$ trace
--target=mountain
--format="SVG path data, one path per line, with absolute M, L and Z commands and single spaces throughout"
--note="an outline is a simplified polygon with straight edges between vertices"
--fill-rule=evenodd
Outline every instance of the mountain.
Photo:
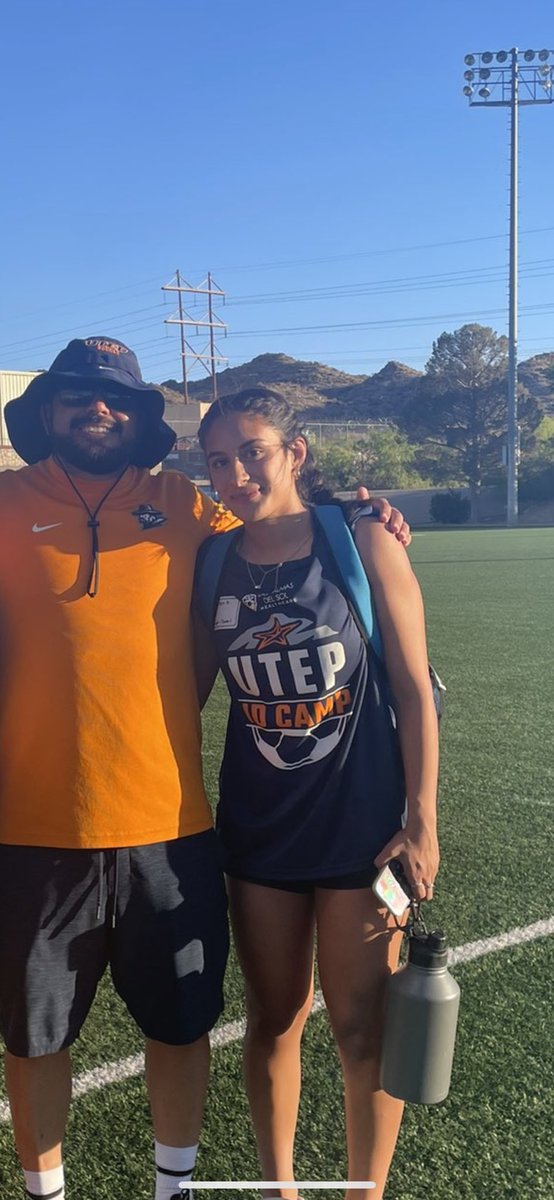
M 243 389 L 260 385 L 277 388 L 297 408 L 303 408 L 307 405 L 325 404 L 344 388 L 362 382 L 366 377 L 348 374 L 316 362 L 303 361 L 281 354 L 266 353 L 258 356 L 249 362 L 234 368 L 229 368 L 217 373 L 217 384 L 218 394 L 235 393 Z M 212 397 L 212 381 L 207 376 L 203 379 L 189 382 L 189 396 L 196 401 L 210 401 Z M 168 380 L 162 386 L 182 392 L 182 385 L 173 380 Z
M 349 374 L 317 362 L 298 360 L 283 354 L 266 353 L 258 356 L 249 362 L 217 373 L 218 394 L 234 393 L 248 387 L 260 385 L 277 388 L 307 419 L 318 421 L 367 421 L 388 420 L 394 423 L 401 419 L 403 409 L 413 394 L 414 386 L 423 373 L 402 363 L 390 361 L 378 372 L 369 376 Z M 535 356 L 519 364 L 519 379 L 547 412 L 554 414 L 554 352 Z M 190 399 L 209 402 L 212 397 L 211 378 L 189 382 Z M 182 400 L 182 383 L 170 378 L 161 384 L 167 399 L 174 403 Z

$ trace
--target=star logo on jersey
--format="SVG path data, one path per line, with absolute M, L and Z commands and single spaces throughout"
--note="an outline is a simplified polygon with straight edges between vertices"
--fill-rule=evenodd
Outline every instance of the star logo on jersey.
M 165 524 L 167 520 L 166 516 L 152 505 L 148 504 L 140 504 L 137 509 L 133 510 L 132 515 L 137 518 L 143 530 L 145 530 Z
M 272 627 L 264 632 L 254 633 L 254 639 L 258 643 L 257 648 L 258 651 L 264 650 L 271 645 L 277 645 L 288 646 L 288 635 L 300 626 L 300 621 L 293 621 L 286 624 L 281 624 L 279 618 L 275 617 Z

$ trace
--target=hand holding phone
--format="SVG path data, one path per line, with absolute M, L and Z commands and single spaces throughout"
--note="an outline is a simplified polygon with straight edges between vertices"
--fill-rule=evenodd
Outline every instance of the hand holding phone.
M 412 894 L 401 863 L 398 858 L 392 858 L 379 872 L 371 887 L 374 893 L 394 916 L 401 917 L 406 911 L 413 899 Z

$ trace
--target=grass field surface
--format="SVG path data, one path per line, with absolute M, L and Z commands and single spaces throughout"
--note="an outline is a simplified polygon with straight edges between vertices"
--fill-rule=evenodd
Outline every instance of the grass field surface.
M 554 753 L 552 747 L 554 612 L 554 529 L 531 530 L 427 532 L 416 535 L 410 553 L 426 599 L 430 656 L 448 686 L 447 713 L 443 723 L 440 816 L 442 859 L 431 923 L 446 928 L 451 946 L 461 947 L 480 938 L 495 939 L 481 957 L 452 967 L 463 993 L 452 1090 L 443 1105 L 407 1109 L 386 1200 L 554 1200 L 552 983 L 554 960 L 552 921 L 541 936 L 505 946 L 501 936 L 553 916 Z M 152 1200 L 152 1141 L 143 1079 L 137 1074 L 89 1090 L 74 1102 L 66 1148 L 67 1200 Z M 304 1086 L 297 1152 L 297 1176 L 305 1180 L 344 1179 L 345 1165 L 340 1076 L 324 1011 L 315 1013 L 308 1022 L 304 1050 Z M 216 1051 L 197 1176 L 203 1180 L 252 1180 L 260 1178 L 241 1079 L 240 1040 L 236 1033 Z M 140 1053 L 142 1040 L 105 979 L 73 1059 L 76 1077 Z M 226 711 L 223 689 L 218 686 L 205 713 L 205 771 L 214 802 Z M 4 1106 L 0 1135 L 0 1200 L 22 1200 L 23 1194 Z M 243 1016 L 242 988 L 234 957 L 230 959 L 224 1027 Z M 224 1199 L 238 1193 L 216 1189 L 196 1194 Z M 339 1197 L 340 1190 L 307 1192 L 314 1197 Z

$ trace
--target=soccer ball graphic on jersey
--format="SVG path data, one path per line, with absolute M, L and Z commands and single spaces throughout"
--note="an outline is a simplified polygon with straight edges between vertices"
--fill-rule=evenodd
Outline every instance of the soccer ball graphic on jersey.
M 328 718 L 320 725 L 310 730 L 275 730 L 271 731 L 254 726 L 251 729 L 257 749 L 273 767 L 283 770 L 294 770 L 320 761 L 332 753 L 342 738 L 349 715 L 341 715 Z
M 332 754 L 341 741 L 351 712 L 350 674 L 344 646 L 337 631 L 323 620 L 316 624 L 313 619 L 272 611 L 263 623 L 240 634 L 228 648 L 228 664 L 234 680 L 241 689 L 241 707 L 246 717 L 257 750 L 272 767 L 281 770 L 293 770 L 320 762 Z

